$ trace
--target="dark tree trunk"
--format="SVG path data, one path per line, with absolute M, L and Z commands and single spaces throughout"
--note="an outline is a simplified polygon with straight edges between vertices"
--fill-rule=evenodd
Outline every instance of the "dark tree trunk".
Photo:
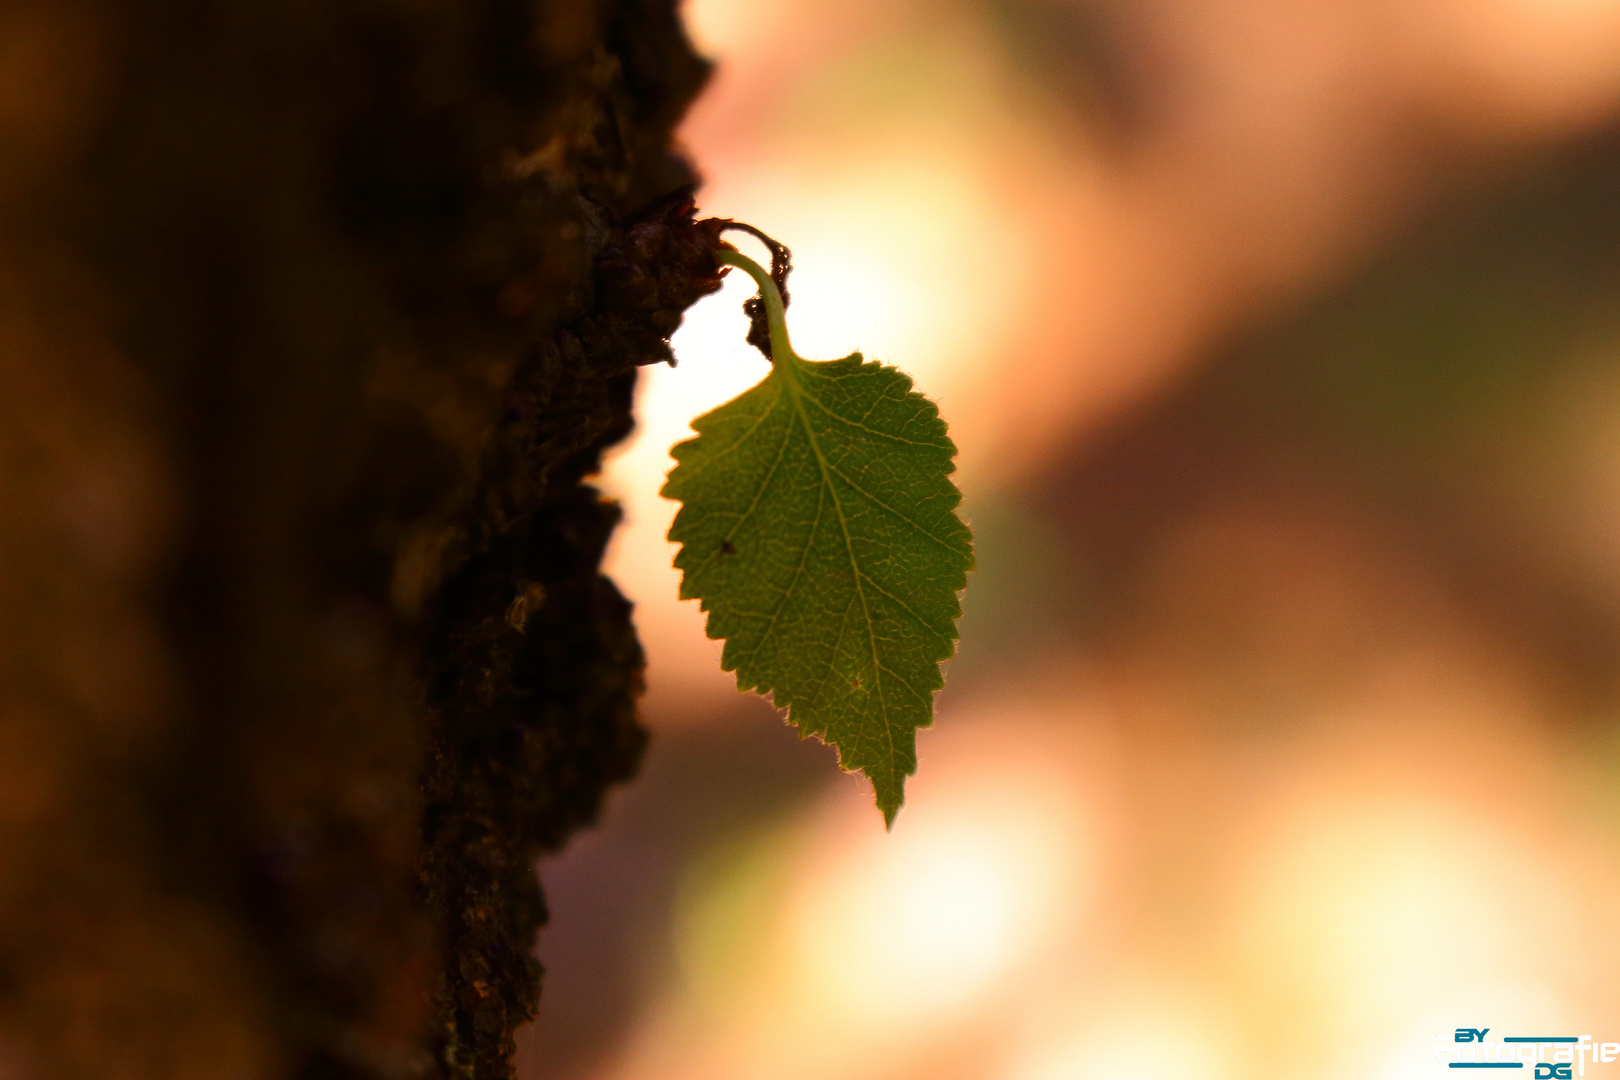
M 618 512 L 580 482 L 626 431 L 636 366 L 663 360 L 682 309 L 718 284 L 712 231 L 692 223 L 689 168 L 670 149 L 671 129 L 705 78 L 666 0 L 0 0 L 0 1077 L 507 1077 L 513 1030 L 536 1010 L 539 970 L 528 953 L 545 912 L 532 862 L 596 813 L 605 787 L 633 773 L 645 738 L 633 715 L 643 665 L 625 602 L 596 566 Z

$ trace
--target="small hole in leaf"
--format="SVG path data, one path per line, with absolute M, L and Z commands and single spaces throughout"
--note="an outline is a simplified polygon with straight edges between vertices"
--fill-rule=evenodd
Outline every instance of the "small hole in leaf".
M 731 555 L 736 554 L 736 548 L 729 540 L 721 541 L 720 549 L 722 553 L 726 555 Z

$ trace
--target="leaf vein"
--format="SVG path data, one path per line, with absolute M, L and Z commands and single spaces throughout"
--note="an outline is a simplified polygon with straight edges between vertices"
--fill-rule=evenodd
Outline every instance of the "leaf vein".
M 877 406 L 885 401 L 895 401 L 886 395 L 876 403 L 860 421 L 852 420 L 839 414 L 812 396 L 809 401 L 828 416 L 841 423 L 876 437 L 911 446 L 948 452 L 952 448 L 939 443 L 925 442 L 908 439 L 902 436 L 872 428 L 863 422 Z
M 716 545 L 697 567 L 692 568 L 694 573 L 706 567 L 715 559 L 725 552 L 725 543 L 730 541 L 745 522 L 758 506 L 785 455 L 788 446 L 792 439 L 793 427 L 791 423 L 786 426 L 782 443 L 772 464 L 762 479 L 747 508 L 739 515 L 736 521 L 722 539 L 722 544 Z
M 682 475 L 682 481 L 688 483 L 710 466 L 733 453 L 746 443 L 775 410 L 781 395 L 778 390 L 777 400 L 773 400 L 761 411 L 760 415 L 750 427 L 730 445 L 711 455 L 707 460 L 683 465 L 686 471 Z M 694 438 L 700 438 L 702 433 L 698 433 Z
M 823 466 L 843 480 L 849 487 L 881 509 L 909 525 L 926 538 L 954 553 L 956 549 L 951 543 L 938 537 L 907 515 L 895 509 L 871 494 L 829 462 L 823 461 Z
M 781 612 L 791 598 L 798 583 L 802 578 L 814 541 L 816 530 L 819 525 L 825 493 L 818 492 L 817 511 L 810 528 L 799 563 L 795 570 L 794 575 L 772 613 L 770 622 L 762 632 L 760 637 L 749 654 L 747 663 L 752 663 L 776 626 Z M 738 661 L 740 667 L 744 661 Z
M 856 594 L 861 604 L 874 671 L 874 680 L 883 730 L 888 744 L 890 779 L 892 783 L 896 754 L 894 725 L 890 717 L 881 676 L 883 669 L 878 657 L 876 633 L 862 586 L 862 574 L 841 502 L 828 474 L 832 467 L 822 452 L 802 403 L 803 395 L 796 381 L 796 375 L 790 373 L 786 381 L 789 394 L 816 459 L 821 469 L 825 488 L 831 496 L 843 536 L 853 575 Z

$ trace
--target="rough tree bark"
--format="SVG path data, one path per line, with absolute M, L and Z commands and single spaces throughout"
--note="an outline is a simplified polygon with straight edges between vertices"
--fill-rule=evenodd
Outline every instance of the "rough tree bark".
M 692 222 L 690 169 L 671 148 L 671 130 L 707 74 L 665 0 L 0 0 L 0 1077 L 507 1077 L 513 1029 L 536 1011 L 539 970 L 528 953 L 544 912 L 532 861 L 596 813 L 605 787 L 632 774 L 645 739 L 633 716 L 642 663 L 625 602 L 596 567 L 617 512 L 583 483 L 604 448 L 627 433 L 636 365 L 664 360 L 682 309 L 718 284 L 713 232 Z

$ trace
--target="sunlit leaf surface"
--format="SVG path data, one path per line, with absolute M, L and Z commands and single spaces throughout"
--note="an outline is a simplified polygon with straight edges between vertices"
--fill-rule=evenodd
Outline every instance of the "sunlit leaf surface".
M 938 664 L 953 655 L 961 590 L 973 561 L 970 531 L 955 513 L 961 495 L 951 480 L 956 450 L 935 407 L 903 373 L 855 355 L 827 363 L 784 357 L 759 385 L 693 422 L 698 435 L 673 449 L 677 463 L 662 493 L 683 503 L 669 535 L 682 546 L 675 563 L 683 572 L 681 596 L 701 599 L 710 638 L 726 640 L 721 666 L 737 674 L 739 689 L 768 693 L 805 735 L 818 735 L 837 747 L 843 768 L 863 771 L 874 785 L 878 805 L 890 823 L 903 800 L 903 782 L 916 768 L 915 730 L 931 722 L 933 695 L 943 684 Z

